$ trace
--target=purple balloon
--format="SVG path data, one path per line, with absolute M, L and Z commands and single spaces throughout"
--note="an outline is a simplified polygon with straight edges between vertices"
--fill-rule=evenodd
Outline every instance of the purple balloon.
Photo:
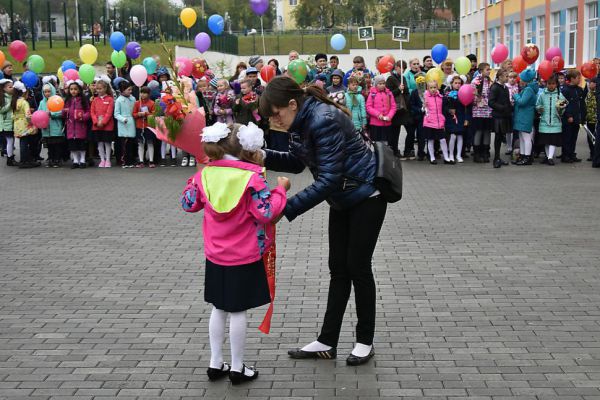
M 269 0 L 249 0 L 249 3 L 252 10 L 256 15 L 261 16 L 266 13 L 266 12 L 269 8 Z
M 140 56 L 142 51 L 141 46 L 139 43 L 135 42 L 129 42 L 126 47 L 125 52 L 127 56 L 128 57 L 132 59 L 136 59 Z
M 211 40 L 209 35 L 208 34 L 204 32 L 199 32 L 195 37 L 195 46 L 197 50 L 201 53 L 203 53 L 209 49 L 211 44 Z

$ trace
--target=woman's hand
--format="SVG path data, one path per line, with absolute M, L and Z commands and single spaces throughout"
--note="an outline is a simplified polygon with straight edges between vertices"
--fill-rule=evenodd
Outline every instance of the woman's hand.
M 286 191 L 286 192 L 290 190 L 291 186 L 291 184 L 289 178 L 285 177 L 278 177 L 277 179 L 278 185 L 283 186 Z

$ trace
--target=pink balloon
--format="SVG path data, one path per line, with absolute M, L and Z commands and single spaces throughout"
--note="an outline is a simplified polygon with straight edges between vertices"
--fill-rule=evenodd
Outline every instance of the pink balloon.
M 22 62 L 27 56 L 28 49 L 26 44 L 20 40 L 16 40 L 11 42 L 8 48 L 9 52 L 14 59 L 20 62 Z
M 79 75 L 78 71 L 74 69 L 69 69 L 71 70 L 64 71 L 63 75 L 65 79 L 65 81 L 75 80 L 79 79 Z
M 31 117 L 31 121 L 34 126 L 40 129 L 44 129 L 48 127 L 50 119 L 48 114 L 46 111 L 38 110 L 33 113 Z
M 465 106 L 467 106 L 471 104 L 474 100 L 475 96 L 475 88 L 468 84 L 464 84 L 458 91 L 458 98 L 461 103 Z
M 492 49 L 491 56 L 491 57 L 494 63 L 499 64 L 503 62 L 503 61 L 507 59 L 509 52 L 507 46 L 501 43 L 499 43 Z
M 545 55 L 546 60 L 551 61 L 552 61 L 554 57 L 558 56 L 562 58 L 562 52 L 560 48 L 558 47 L 551 47 L 547 49 Z
M 147 79 L 148 75 L 146 68 L 142 65 L 138 64 L 139 65 L 134 65 L 130 71 L 130 77 L 132 81 L 135 85 L 139 87 L 143 86 Z
M 177 70 L 177 72 L 178 76 L 190 76 L 193 68 L 193 64 L 190 59 L 182 57 L 178 57 L 180 58 L 177 58 L 175 63 Z

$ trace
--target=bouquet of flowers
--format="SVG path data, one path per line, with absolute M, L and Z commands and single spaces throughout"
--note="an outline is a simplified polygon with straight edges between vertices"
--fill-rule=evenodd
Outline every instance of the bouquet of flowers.
M 261 120 L 261 117 L 258 111 L 258 97 L 255 92 L 251 92 L 241 97 L 241 99 L 252 111 L 253 116 L 257 122 Z

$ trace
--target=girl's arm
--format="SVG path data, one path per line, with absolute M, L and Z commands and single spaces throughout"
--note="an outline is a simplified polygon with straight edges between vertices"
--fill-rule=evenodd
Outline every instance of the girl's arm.
M 180 198 L 180 202 L 183 210 L 187 212 L 194 213 L 199 211 L 203 209 L 203 204 L 201 200 L 200 189 L 199 189 L 197 181 L 200 181 L 201 177 L 201 172 L 198 172 L 193 176 L 189 178 Z
M 109 103 L 110 103 L 105 114 L 104 113 L 103 118 L 102 122 L 105 127 L 113 116 L 114 110 L 114 101 L 109 95 L 108 99 Z
M 394 116 L 396 112 L 396 104 L 394 96 L 393 96 L 390 91 L 388 98 L 389 96 L 390 102 L 390 109 L 387 114 L 387 118 L 391 121 Z
M 98 121 L 98 117 L 96 109 L 96 101 L 92 101 L 90 105 L 91 115 L 93 125 L 97 125 Z
M 249 199 L 250 203 L 248 208 L 251 215 L 260 223 L 265 224 L 270 222 L 279 217 L 287 204 L 286 191 L 282 186 L 278 186 L 272 190 L 270 190 L 265 179 L 257 174 L 252 177 L 249 187 L 251 196 Z
M 122 115 L 121 110 L 121 102 L 117 100 L 115 104 L 114 114 L 114 118 L 118 121 L 124 123 L 126 119 L 126 117 Z
M 543 94 L 539 94 L 537 98 L 535 107 L 536 109 L 540 114 L 543 113 Z
M 367 114 L 365 106 L 365 101 L 363 96 L 362 95 L 357 97 L 358 99 L 360 114 L 361 122 L 361 124 L 364 128 L 367 124 Z
M 137 101 L 135 103 L 132 111 L 134 119 L 139 119 L 144 117 L 138 116 L 139 111 L 140 113 L 140 103 L 141 102 Z
M 367 100 L 366 103 L 366 110 L 369 115 L 375 118 L 377 118 L 380 114 L 378 111 L 374 109 L 373 104 L 373 100 L 374 96 L 369 95 Z

